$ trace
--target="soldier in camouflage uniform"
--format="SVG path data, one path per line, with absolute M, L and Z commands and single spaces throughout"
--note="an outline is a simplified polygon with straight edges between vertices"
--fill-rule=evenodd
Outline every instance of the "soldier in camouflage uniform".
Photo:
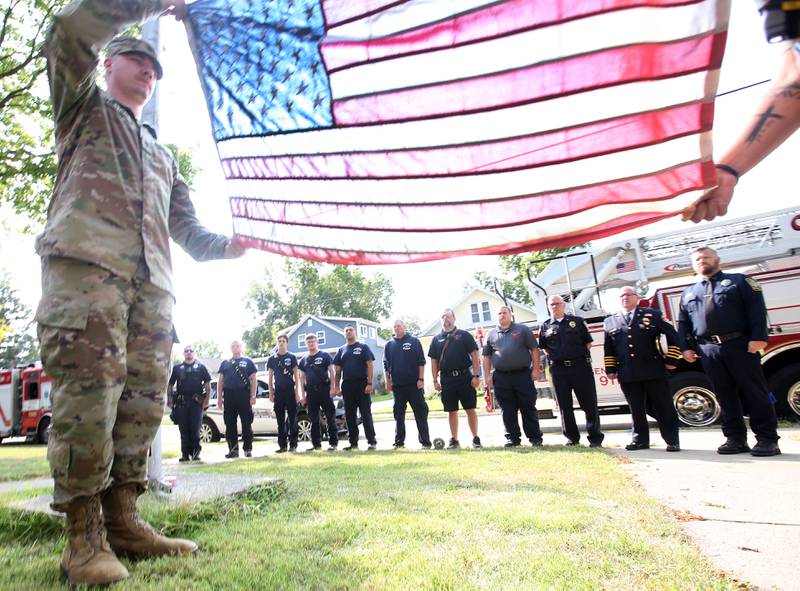
M 199 261 L 240 256 L 244 249 L 224 236 L 211 233 L 198 223 L 187 187 L 170 152 L 156 141 L 154 130 L 140 122 L 141 112 L 163 71 L 152 48 L 140 39 L 113 37 L 126 26 L 166 12 L 181 18 L 186 9 L 182 0 L 83 0 L 74 2 L 55 17 L 42 50 L 47 59 L 59 166 L 46 226 L 35 246 L 43 261 L 42 298 L 37 313 L 43 365 L 54 381 L 54 409 L 48 456 L 55 483 L 53 508 L 67 513 L 69 536 L 60 567 L 72 584 L 106 584 L 129 576 L 113 552 L 137 555 L 189 554 L 198 548 L 193 542 L 162 537 L 137 516 L 136 499 L 144 491 L 148 450 L 162 418 L 173 340 L 172 309 L 174 300 L 169 243 L 170 237 Z M 100 49 L 107 44 L 104 68 L 108 90 L 99 89 L 95 79 Z

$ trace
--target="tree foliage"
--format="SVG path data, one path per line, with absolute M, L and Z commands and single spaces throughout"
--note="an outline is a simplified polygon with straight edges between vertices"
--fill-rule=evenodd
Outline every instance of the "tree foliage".
M 66 0 L 6 0 L 5 8 L 0 8 L 0 203 L 9 204 L 15 213 L 35 223 L 43 222 L 57 167 L 45 60 L 40 53 L 41 46 L 53 16 L 66 4 Z M 200 171 L 192 162 L 192 151 L 168 145 L 178 161 L 179 170 L 191 188 L 194 179 Z M 140 34 L 141 28 L 135 25 L 124 34 Z
M 31 333 L 32 327 L 32 316 L 30 308 L 21 302 L 7 275 L 1 275 L 0 280 L 0 367 L 6 368 L 29 363 L 36 359 L 38 351 L 37 342 Z
M 192 343 L 196 357 L 209 358 L 223 358 L 222 349 L 218 342 L 213 341 L 210 339 L 200 339 Z
M 420 317 L 409 314 L 398 317 L 404 323 L 407 333 L 415 336 L 419 336 L 422 327 Z M 395 318 L 390 320 L 391 324 L 387 327 L 382 327 L 378 329 L 378 333 L 384 340 L 388 340 L 393 337 L 394 331 L 393 327 Z
M 532 304 L 529 289 L 530 285 L 527 272 L 530 267 L 530 276 L 535 276 L 546 267 L 549 261 L 535 262 L 539 260 L 551 257 L 574 250 L 585 248 L 587 244 L 575 245 L 577 246 L 545 249 L 528 253 L 504 256 L 500 256 L 500 265 L 503 272 L 498 276 L 492 276 L 484 272 L 478 272 L 473 277 L 481 286 L 503 297 L 528 305 Z
M 274 344 L 279 330 L 286 329 L 295 324 L 306 314 L 360 318 L 376 321 L 387 316 L 391 309 L 394 289 L 390 280 L 380 273 L 371 278 L 364 275 L 360 269 L 354 267 L 322 265 L 306 261 L 286 259 L 283 269 L 288 280 L 282 285 L 276 286 L 268 271 L 263 279 L 251 284 L 246 301 L 247 306 L 257 319 L 256 324 L 244 333 L 243 340 L 253 355 L 266 354 Z

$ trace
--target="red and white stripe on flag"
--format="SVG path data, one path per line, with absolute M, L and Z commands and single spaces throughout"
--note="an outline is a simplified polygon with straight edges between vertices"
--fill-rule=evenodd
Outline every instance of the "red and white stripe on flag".
M 343 264 L 377 264 L 419 261 L 473 254 L 506 254 L 583 242 L 669 217 L 682 210 L 716 182 L 710 135 L 718 73 L 725 45 L 730 0 L 469 0 L 451 1 L 327 0 L 323 4 L 328 30 L 319 48 L 328 73 L 333 101 L 334 128 L 221 141 L 217 146 L 228 182 L 236 233 L 252 246 L 290 256 Z

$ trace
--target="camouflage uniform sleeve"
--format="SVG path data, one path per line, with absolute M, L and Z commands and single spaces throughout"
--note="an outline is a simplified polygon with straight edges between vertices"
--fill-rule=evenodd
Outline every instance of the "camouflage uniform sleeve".
M 42 51 L 48 62 L 48 75 L 57 137 L 64 121 L 68 118 L 95 87 L 95 75 L 101 49 L 126 26 L 142 21 L 161 13 L 161 0 L 76 0 L 55 16 L 46 37 Z
M 171 238 L 196 260 L 201 261 L 220 259 L 224 258 L 225 248 L 228 242 L 228 237 L 210 232 L 198 220 L 190 195 L 188 187 L 177 171 L 177 166 L 173 161 L 174 180 L 171 196 L 169 218 L 169 229 Z

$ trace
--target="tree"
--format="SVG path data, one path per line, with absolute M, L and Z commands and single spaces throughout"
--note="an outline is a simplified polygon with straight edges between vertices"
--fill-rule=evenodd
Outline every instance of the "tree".
M 209 339 L 199 339 L 192 344 L 197 357 L 210 358 L 222 358 L 222 349 L 218 343 Z
M 23 304 L 12 287 L 8 276 L 3 274 L 0 278 L 0 367 L 10 367 L 32 362 L 36 359 L 38 351 L 37 341 L 31 333 L 32 325 L 32 316 L 30 308 Z
M 362 318 L 376 321 L 388 315 L 391 309 L 394 290 L 390 280 L 380 273 L 371 278 L 364 275 L 360 269 L 353 267 L 324 265 L 305 261 L 286 259 L 284 269 L 287 279 L 286 284 L 276 287 L 269 273 L 261 280 L 251 284 L 246 300 L 247 307 L 257 318 L 257 324 L 244 332 L 243 340 L 253 355 L 264 354 L 273 346 L 279 330 L 288 328 L 296 323 L 306 314 Z
M 533 263 L 537 260 L 556 256 L 563 253 L 584 248 L 588 245 L 584 243 L 576 246 L 545 249 L 524 254 L 509 255 L 500 257 L 500 265 L 503 272 L 499 277 L 494 277 L 484 272 L 479 272 L 472 276 L 481 286 L 499 295 L 526 305 L 532 305 L 529 289 L 530 284 L 527 273 L 529 266 L 531 276 L 535 275 L 545 268 L 549 261 Z
M 0 203 L 8 203 L 16 214 L 37 223 L 43 221 L 56 172 L 57 162 L 53 139 L 53 127 L 46 75 L 46 62 L 39 52 L 53 15 L 66 4 L 66 0 L 47 1 L 41 0 L 7 0 L 6 9 L 0 9 L 0 116 Z M 199 170 L 193 164 L 191 151 L 168 145 L 178 161 L 179 169 L 190 187 Z M 127 30 L 125 34 L 141 33 L 138 25 Z

